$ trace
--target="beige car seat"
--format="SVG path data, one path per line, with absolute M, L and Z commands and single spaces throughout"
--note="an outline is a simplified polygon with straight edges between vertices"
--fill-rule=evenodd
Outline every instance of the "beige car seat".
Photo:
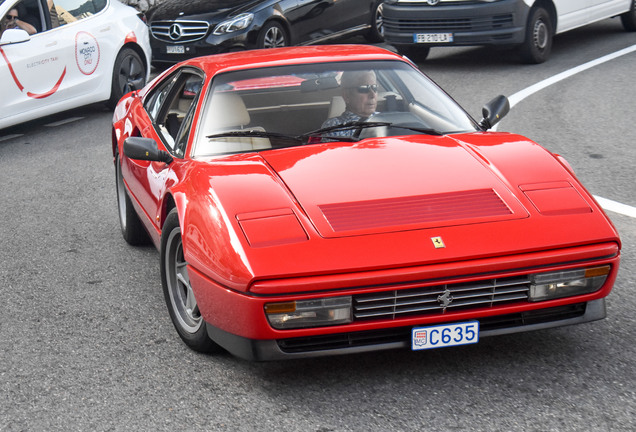
M 242 99 L 238 94 L 229 92 L 217 92 L 212 95 L 210 108 L 207 110 L 210 117 L 206 120 L 205 129 L 205 136 L 219 134 L 232 131 L 264 131 L 265 129 L 261 127 L 249 127 L 251 119 L 248 111 Z M 245 136 L 247 137 L 236 136 L 238 137 L 220 137 L 207 139 L 203 149 L 199 149 L 196 153 L 203 154 L 220 154 L 234 152 L 259 150 L 271 148 L 271 144 L 268 138 Z

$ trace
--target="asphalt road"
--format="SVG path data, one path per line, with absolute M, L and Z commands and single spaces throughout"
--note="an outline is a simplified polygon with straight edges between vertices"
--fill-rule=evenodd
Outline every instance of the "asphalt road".
M 476 345 L 421 352 L 396 351 L 278 363 L 249 363 L 227 355 L 209 356 L 196 354 L 183 345 L 173 329 L 163 301 L 158 268 L 158 253 L 152 248 L 131 248 L 121 237 L 117 218 L 112 157 L 110 150 L 110 112 L 97 105 L 0 131 L 0 293 L 0 431 L 139 430 L 438 431 L 630 431 L 636 430 L 636 345 L 635 341 L 636 219 L 608 212 L 624 240 L 622 266 L 615 288 L 608 298 L 608 318 L 600 322 L 530 333 L 483 339 Z M 636 52 L 567 78 L 519 102 L 498 129 L 522 133 L 567 158 L 591 193 L 636 207 L 636 107 Z M 511 52 L 480 48 L 434 49 L 421 67 L 477 118 L 484 103 L 497 94 L 511 95 L 555 74 L 636 43 L 636 35 L 623 32 L 616 19 L 556 38 L 553 58 L 544 65 L 520 66 Z M 82 118 L 54 127 L 50 123 L 77 116 Z

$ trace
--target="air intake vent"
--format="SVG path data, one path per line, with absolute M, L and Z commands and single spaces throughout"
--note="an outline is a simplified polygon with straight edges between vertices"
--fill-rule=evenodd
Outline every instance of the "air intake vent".
M 332 228 L 336 232 L 425 223 L 444 222 L 485 217 L 503 216 L 513 214 L 508 207 L 492 189 L 477 190 L 445 193 L 387 199 L 323 205 L 319 207 Z

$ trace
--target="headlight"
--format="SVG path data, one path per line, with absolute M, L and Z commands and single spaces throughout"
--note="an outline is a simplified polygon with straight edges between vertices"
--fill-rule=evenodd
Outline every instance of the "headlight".
M 220 35 L 233 32 L 247 28 L 252 22 L 254 17 L 253 13 L 242 13 L 231 19 L 222 22 L 216 26 L 213 32 L 214 35 Z
M 296 301 L 275 303 L 269 303 L 265 305 L 265 313 L 270 324 L 277 329 L 285 329 L 315 327 L 350 323 L 352 319 L 351 305 L 352 301 L 350 296 L 338 297 Z
M 610 271 L 610 265 L 606 266 L 557 272 L 544 273 L 531 276 L 530 301 L 539 301 L 559 298 L 590 293 L 596 291 L 602 287 Z

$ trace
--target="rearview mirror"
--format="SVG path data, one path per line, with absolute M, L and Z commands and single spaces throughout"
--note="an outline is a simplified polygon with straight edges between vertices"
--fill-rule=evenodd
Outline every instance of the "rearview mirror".
M 30 36 L 25 30 L 21 29 L 6 29 L 2 34 L 0 41 L 0 45 L 12 44 L 26 42 L 30 40 Z
M 173 160 L 172 156 L 167 151 L 159 150 L 157 144 L 153 139 L 141 137 L 129 137 L 124 142 L 123 150 L 126 157 L 136 160 L 141 160 L 163 162 L 170 164 Z
M 499 95 L 486 104 L 482 109 L 483 118 L 480 123 L 480 127 L 484 130 L 489 130 L 496 124 L 509 112 L 510 108 L 509 102 L 507 97 L 503 95 Z

